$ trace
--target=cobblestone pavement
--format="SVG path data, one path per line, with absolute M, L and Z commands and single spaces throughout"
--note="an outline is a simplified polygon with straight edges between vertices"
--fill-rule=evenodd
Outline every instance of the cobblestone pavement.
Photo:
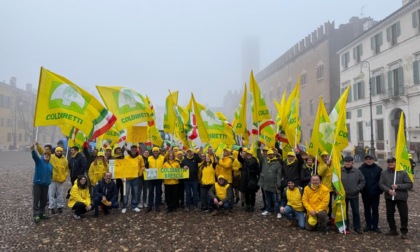
M 259 211 L 248 213 L 241 211 L 240 207 L 235 207 L 234 212 L 226 216 L 212 216 L 204 213 L 179 211 L 171 214 L 142 211 L 138 213 L 129 212 L 124 215 L 115 210 L 109 215 L 95 219 L 91 211 L 83 220 L 73 220 L 71 211 L 67 208 L 62 214 L 50 215 L 50 219 L 34 224 L 32 217 L 32 203 L 31 189 L 34 165 L 29 152 L 0 152 L 0 201 L 2 206 L 0 210 L 1 217 L 0 226 L 0 251 L 161 251 L 291 251 L 420 251 L 420 216 L 419 177 L 415 183 L 414 191 L 409 195 L 409 240 L 403 240 L 398 237 L 389 237 L 371 232 L 360 235 L 353 232 L 349 235 L 342 235 L 335 233 L 324 234 L 286 227 L 286 222 L 284 218 L 277 220 L 273 215 L 266 217 L 261 216 Z M 380 215 L 380 226 L 384 232 L 388 230 L 385 215 L 385 205 L 381 198 Z M 256 202 L 261 207 L 261 197 Z M 66 183 L 65 191 L 71 184 Z M 360 203 L 363 221 L 362 204 Z

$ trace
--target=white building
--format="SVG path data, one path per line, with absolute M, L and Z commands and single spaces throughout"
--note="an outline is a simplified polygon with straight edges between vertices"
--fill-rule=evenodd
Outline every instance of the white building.
M 399 9 L 378 23 L 367 23 L 363 34 L 338 51 L 340 59 L 340 80 L 341 90 L 351 84 L 351 88 L 347 106 L 347 124 L 350 134 L 349 150 L 355 145 L 370 146 L 371 134 L 370 93 L 372 100 L 373 138 L 378 159 L 383 159 L 394 155 L 399 121 L 401 110 L 405 115 L 407 144 L 411 152 L 415 151 L 416 146 L 420 146 L 420 79 L 419 75 L 420 47 L 420 0 L 408 1 Z M 371 91 L 369 87 L 369 76 L 371 84 Z

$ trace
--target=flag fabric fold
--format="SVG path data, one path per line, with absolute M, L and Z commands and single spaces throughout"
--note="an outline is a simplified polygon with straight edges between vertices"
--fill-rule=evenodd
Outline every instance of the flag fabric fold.
M 54 73 L 42 67 L 41 68 L 35 113 L 34 114 L 34 126 L 47 126 L 67 124 L 72 126 L 80 130 L 85 133 L 88 139 L 94 139 L 106 132 L 116 121 L 116 117 L 103 106 L 95 97 L 64 77 Z
M 402 171 L 402 170 L 406 171 L 411 181 L 414 182 L 413 170 L 411 168 L 411 164 L 409 159 L 406 141 L 405 133 L 404 129 L 405 125 L 404 114 L 405 113 L 401 112 L 398 131 L 397 136 L 396 148 L 395 152 L 396 164 L 396 171 Z

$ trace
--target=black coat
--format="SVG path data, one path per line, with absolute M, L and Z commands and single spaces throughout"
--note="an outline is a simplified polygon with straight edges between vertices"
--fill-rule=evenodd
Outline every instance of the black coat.
M 118 197 L 118 190 L 116 184 L 111 179 L 111 182 L 107 184 L 104 179 L 102 179 L 96 184 L 94 188 L 93 197 L 96 198 L 100 199 L 104 196 L 106 197 L 108 201 L 113 202 L 117 201 Z
M 76 157 L 70 157 L 69 162 L 70 174 L 71 178 L 76 178 L 81 175 L 85 175 L 85 174 L 87 171 L 87 161 L 85 156 L 81 153 L 78 153 L 74 156 Z
M 365 178 L 365 185 L 362 191 L 362 195 L 368 196 L 372 196 L 381 194 L 383 192 L 379 186 L 379 182 L 382 170 L 383 169 L 374 163 L 373 165 L 369 166 L 365 164 L 362 164 L 359 169 L 361 171 Z
M 254 193 L 258 190 L 258 186 L 256 190 L 252 190 L 252 191 L 248 189 L 248 183 L 250 180 L 254 180 L 257 184 L 258 182 L 260 172 L 259 165 L 257 159 L 253 156 L 250 160 L 246 159 L 243 159 L 241 155 L 242 150 L 241 148 L 238 157 L 238 161 L 242 164 L 241 173 L 241 179 L 239 187 L 239 190 L 244 193 Z
M 180 164 L 180 165 L 182 169 L 185 165 L 186 166 L 189 168 L 189 178 L 186 180 L 198 180 L 198 164 L 202 162 L 202 160 L 199 156 L 198 154 L 194 153 L 194 155 L 191 159 L 186 157 L 182 160 Z

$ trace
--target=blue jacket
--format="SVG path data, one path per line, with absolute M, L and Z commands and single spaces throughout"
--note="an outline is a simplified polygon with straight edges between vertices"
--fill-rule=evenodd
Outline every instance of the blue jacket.
M 41 159 L 35 151 L 36 150 L 32 150 L 32 157 L 35 163 L 35 171 L 33 181 L 34 184 L 47 186 L 51 184 L 52 176 L 52 165 L 48 162 L 46 162 L 43 158 Z

